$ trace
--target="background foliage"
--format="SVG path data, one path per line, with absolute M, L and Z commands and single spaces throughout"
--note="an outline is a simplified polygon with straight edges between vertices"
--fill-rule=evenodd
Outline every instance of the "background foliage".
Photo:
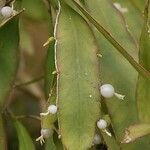
M 150 27 L 149 23 L 150 13 L 149 1 L 143 0 L 82 0 L 74 2 L 70 0 L 61 0 L 60 7 L 58 1 L 52 0 L 16 0 L 14 5 L 19 14 L 12 17 L 5 22 L 1 15 L 0 34 L 0 108 L 1 112 L 0 121 L 0 144 L 2 149 L 15 150 L 39 149 L 40 150 L 61 150 L 66 148 L 70 150 L 99 149 L 106 149 L 106 145 L 109 150 L 138 150 L 142 149 L 146 150 L 150 150 L 150 124 L 150 112 L 149 108 L 150 90 L 150 54 L 149 50 L 150 46 Z M 42 121 L 42 127 L 51 128 L 48 125 L 55 121 L 55 127 L 60 129 L 61 139 L 59 139 L 56 131 L 47 141 L 45 145 L 41 146 L 35 139 L 40 136 L 41 123 L 39 113 L 45 111 L 48 105 L 56 103 L 56 98 L 59 109 L 58 116 L 58 124 L 55 116 Z M 108 100 L 100 97 L 98 86 L 104 83 L 109 83 L 113 85 L 118 93 L 126 94 L 125 101 L 120 101 L 114 97 Z M 110 121 L 109 131 L 114 135 L 110 138 L 105 132 L 97 130 L 95 124 L 98 119 L 106 117 L 107 114 Z M 102 138 L 102 144 L 92 146 L 92 142 L 95 132 L 100 134 Z M 125 145 L 127 128 L 129 130 L 129 134 L 132 138 L 133 142 Z M 56 91 L 56 76 L 59 76 L 58 83 L 57 93 Z M 46 46 L 42 46 L 48 38 L 50 42 Z M 6 1 L 2 0 L 0 4 L 1 7 L 5 5 Z M 48 96 L 52 89 L 53 91 L 51 98 Z M 116 7 L 115 3 L 120 4 L 121 8 Z M 122 12 L 123 8 L 127 8 L 127 12 Z M 19 11 L 25 8 L 24 12 Z M 98 57 L 100 53 L 103 57 Z

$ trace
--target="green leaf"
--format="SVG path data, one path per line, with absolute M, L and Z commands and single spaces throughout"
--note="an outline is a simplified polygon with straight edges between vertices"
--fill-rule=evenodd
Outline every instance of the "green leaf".
M 54 136 L 53 137 L 56 148 L 56 150 L 64 150 L 61 140 L 61 139 L 58 138 L 58 134 L 54 134 Z
M 121 140 L 124 133 L 124 129 L 130 125 L 130 124 L 134 124 L 138 121 L 137 106 L 135 95 L 136 88 L 137 74 L 130 64 L 127 61 L 123 56 L 119 54 L 109 42 L 108 40 L 104 38 L 101 34 L 99 34 L 97 30 L 93 29 L 93 30 L 100 48 L 101 48 L 102 58 L 102 79 L 101 79 L 103 83 L 108 83 L 112 84 L 115 88 L 115 91 L 122 94 L 125 94 L 125 100 L 121 101 L 114 97 L 110 99 L 104 99 L 104 100 L 107 105 L 109 114 L 112 121 L 112 126 L 114 130 L 116 138 L 118 142 Z M 88 10 L 94 18 L 96 18 L 98 22 L 102 23 L 102 24 L 110 33 L 112 35 L 128 50 L 128 53 L 130 53 L 134 54 L 137 50 L 130 51 L 135 47 L 135 45 L 134 41 L 130 42 L 131 38 L 128 32 L 122 19 L 124 19 L 120 15 L 118 11 L 117 12 L 113 5 L 109 0 L 94 0 L 96 1 L 85 0 L 86 8 L 87 6 Z M 120 145 L 121 148 L 127 150 L 125 149 L 131 150 L 143 147 L 144 147 L 146 150 L 147 146 L 144 142 L 140 141 L 139 143 L 135 143 L 126 145 Z M 106 143 L 110 142 L 109 139 L 105 139 Z
M 142 66 L 136 62 L 133 58 L 127 51 L 127 50 L 122 47 L 118 41 L 116 41 L 114 37 L 106 30 L 105 29 L 105 28 L 98 23 L 91 15 L 76 2 L 73 0 L 74 3 L 78 8 L 86 17 L 97 29 L 109 42 L 113 45 L 116 49 L 117 50 L 125 57 L 123 58 L 126 58 L 131 65 L 142 75 L 147 78 L 150 79 L 150 72 L 148 71 Z
M 58 76 L 58 80 L 57 103 L 59 108 L 58 112 L 58 116 L 60 131 L 61 136 L 62 134 L 62 141 L 66 148 L 70 150 L 81 150 L 89 148 L 92 144 L 92 140 L 94 136 L 95 124 L 100 115 L 100 97 L 98 88 L 99 82 L 99 65 L 97 55 L 97 47 L 95 43 L 93 35 L 88 25 L 84 19 L 77 13 L 67 5 L 62 4 L 62 8 L 59 16 L 57 29 L 56 36 L 56 57 Z
M 18 16 L 16 16 L 20 13 L 15 14 L 17 15 L 10 17 L 12 18 L 7 19 L 3 22 L 0 25 L 0 109 L 2 112 L 2 108 L 4 104 L 4 102 L 7 96 L 8 96 L 14 81 L 16 75 L 18 60 L 18 51 L 19 39 L 18 20 Z M 0 135 L 1 139 L 0 141 L 1 149 L 6 149 L 5 136 L 5 134 L 3 128 L 3 123 L 2 116 L 0 116 Z
M 142 123 L 140 124 L 136 124 L 131 126 L 126 129 L 124 139 L 123 137 L 122 143 L 127 143 L 135 141 L 137 139 L 147 135 L 150 134 L 150 124 L 148 124 L 144 123 L 146 124 Z
M 135 55 L 137 53 L 137 49 L 136 44 L 133 38 L 130 33 L 127 29 L 126 27 L 126 23 L 124 18 L 120 12 L 120 11 L 116 9 L 112 2 L 109 0 L 97 0 L 94 2 L 93 2 L 89 0 L 85 0 L 85 4 L 87 8 L 87 9 L 93 18 L 99 22 L 105 29 L 106 30 L 112 35 L 115 40 L 119 42 L 121 46 L 129 51 L 127 52 L 131 55 Z M 129 44 L 127 44 L 123 41 L 127 40 L 125 41 Z M 118 32 L 122 32 L 122 34 L 120 33 Z M 99 15 L 96 14 L 100 13 L 99 14 Z M 123 35 L 125 36 L 122 36 Z
M 16 129 L 18 137 L 19 143 L 19 150 L 30 150 L 28 149 L 32 150 L 36 150 L 35 149 L 34 145 L 30 136 L 25 128 L 19 121 L 15 120 L 14 123 L 14 125 Z
M 53 140 L 53 136 L 50 137 L 50 138 L 46 140 L 45 150 L 57 150 L 55 144 Z
M 13 83 L 13 81 L 15 77 L 17 68 L 18 60 L 18 51 L 19 37 L 18 22 L 18 18 L 17 16 L 10 20 L 3 25 L 0 29 L 0 83 L 1 81 L 0 88 L 0 104 L 1 106 L 10 90 Z
M 125 128 L 130 125 L 131 121 L 133 123 L 137 120 L 136 111 L 135 99 L 134 96 L 136 83 L 134 83 L 134 80 L 136 80 L 137 75 L 133 68 L 130 65 L 118 52 L 112 50 L 114 50 L 114 49 L 104 37 L 96 31 L 95 32 L 95 33 L 99 46 L 102 50 L 101 49 L 102 55 L 102 82 L 105 83 L 111 83 L 114 87 L 116 91 L 120 93 L 125 94 L 125 101 L 121 101 L 116 98 L 115 97 L 109 100 L 105 100 L 106 103 L 108 108 L 109 114 L 111 115 L 113 126 L 114 127 L 117 138 L 121 139 L 121 135 L 124 131 L 124 127 Z M 115 9 L 110 1 L 106 0 L 101 0 L 100 4 L 98 0 L 96 0 L 93 2 L 89 0 L 86 0 L 86 5 L 91 13 L 98 21 L 103 23 L 103 26 L 105 26 L 119 41 L 124 44 L 128 43 L 128 48 L 130 49 L 134 47 L 134 43 L 129 42 L 130 38 L 126 30 L 125 29 L 125 25 L 121 23 L 121 17 Z M 99 11 L 103 12 L 103 14 L 99 15 L 98 12 Z M 107 16 L 110 16 L 111 13 L 111 18 L 108 19 Z M 112 20 L 111 21 L 112 16 L 112 14 L 114 19 Z M 126 71 L 130 69 L 130 72 Z M 116 29 L 115 31 L 116 27 L 117 25 L 117 31 Z
M 122 13 L 122 14 L 125 18 L 127 26 L 129 30 L 132 34 L 133 35 L 135 40 L 137 41 L 135 42 L 139 42 L 139 40 L 142 28 L 143 21 L 143 17 L 141 12 L 139 12 L 137 8 L 133 4 L 131 0 L 113 0 L 113 2 L 120 4 L 122 8 L 126 8 L 128 11 L 126 13 Z M 135 0 L 137 1 L 139 0 Z
M 62 142 L 61 144 L 61 139 L 58 138 L 58 134 L 53 134 L 53 137 L 49 138 L 47 141 L 46 145 L 45 150 L 64 150 L 63 147 Z
M 35 0 L 23 0 L 22 4 L 22 8 L 23 6 L 26 10 L 26 15 L 32 19 L 39 20 L 39 21 L 42 20 L 46 19 L 48 15 L 47 10 L 48 9 L 45 9 L 44 3 L 40 0 L 36 0 L 36 3 Z
M 106 143 L 108 150 L 120 150 L 120 149 L 119 145 L 114 137 L 111 137 L 106 134 L 107 133 L 101 132 L 104 139 Z
M 141 12 L 143 12 L 144 7 L 146 2 L 146 0 L 132 0 L 130 1 L 134 4 L 132 5 L 136 5 L 134 6 Z
M 22 21 L 20 24 L 20 45 L 21 49 L 27 53 L 27 54 L 32 55 L 33 55 L 35 50 L 34 51 L 34 47 L 32 39 L 30 36 L 30 35 L 26 29 Z
M 143 78 L 140 74 L 139 77 L 137 85 L 137 100 L 138 104 L 139 118 L 141 122 L 150 122 L 150 112 L 149 108 L 150 104 L 149 98 L 150 100 L 150 80 Z M 148 70 L 150 70 L 150 37 L 150 32 L 149 34 L 150 28 L 150 15 L 148 13 L 150 8 L 149 3 L 150 3 L 148 0 L 148 2 L 145 9 L 145 20 L 141 36 L 140 43 L 139 61 L 141 65 L 142 65 Z
M 48 98 L 51 88 L 52 90 L 55 80 L 55 74 L 52 73 L 56 70 L 55 67 L 54 48 L 55 40 L 53 40 L 49 45 L 48 51 L 47 54 L 46 64 L 45 75 L 45 87 L 46 95 Z
M 1 137 L 0 141 L 0 145 L 2 150 L 6 150 L 7 149 L 5 136 L 4 125 L 3 118 L 1 114 L 0 116 L 0 137 Z

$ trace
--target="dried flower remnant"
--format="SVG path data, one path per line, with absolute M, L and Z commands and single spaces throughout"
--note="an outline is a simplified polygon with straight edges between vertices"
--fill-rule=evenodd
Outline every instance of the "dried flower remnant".
M 119 10 L 119 11 L 123 13 L 127 13 L 128 11 L 128 9 L 121 6 L 119 3 L 116 2 L 112 4 Z

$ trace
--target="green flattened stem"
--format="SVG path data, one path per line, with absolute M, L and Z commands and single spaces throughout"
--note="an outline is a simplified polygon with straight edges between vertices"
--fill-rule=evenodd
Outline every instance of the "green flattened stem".
M 100 103 L 99 86 L 99 66 L 97 54 L 97 47 L 94 40 L 94 37 L 88 25 L 84 19 L 77 13 L 67 5 L 61 2 L 61 9 L 58 16 L 56 23 L 55 33 L 56 45 L 56 64 L 58 75 L 57 82 L 57 92 L 58 118 L 60 130 L 62 141 L 66 148 L 70 150 L 83 150 L 87 149 L 91 147 L 94 135 L 95 129 L 95 122 L 99 119 L 100 113 Z
M 104 29 L 104 27 L 99 24 L 88 12 L 81 7 L 78 3 L 73 0 L 74 3 L 79 9 L 87 18 L 97 29 L 101 34 L 102 32 L 102 34 L 116 49 L 117 50 L 125 57 L 123 58 L 126 58 L 131 65 L 142 75 L 147 78 L 150 79 L 150 72 L 148 71 L 142 66 L 135 61 L 131 55 L 129 55 L 129 53 L 121 46 L 119 42 L 115 40 L 115 39 L 109 32 Z
M 143 12 L 144 6 L 147 0 L 131 0 L 132 4 L 141 12 Z
M 139 119 L 141 123 L 149 123 L 149 128 L 150 126 L 150 108 L 149 110 L 150 103 L 149 98 L 150 100 L 150 80 L 147 79 L 143 77 L 139 74 L 139 76 L 137 84 L 137 88 L 136 95 L 138 107 Z M 150 0 L 147 0 L 146 7 L 145 5 L 144 18 L 144 23 L 142 33 L 140 39 L 140 43 L 139 60 L 140 64 L 144 66 L 147 70 L 150 70 L 150 34 Z M 148 128 L 144 127 L 143 126 L 143 130 L 140 130 L 139 133 L 135 133 L 141 135 L 139 137 L 143 135 L 143 136 L 147 133 L 146 130 Z M 150 136 L 146 137 L 145 136 L 145 141 L 147 141 L 147 145 L 149 145 Z M 150 149 L 150 146 L 149 147 Z
M 148 145 L 140 139 L 140 142 L 129 144 L 119 144 L 124 134 L 125 127 L 126 128 L 132 124 L 134 124 L 138 122 L 137 104 L 135 96 L 137 76 L 137 72 L 128 62 L 123 55 L 119 54 L 115 49 L 106 36 L 105 37 L 101 34 L 93 27 L 93 30 L 100 48 L 101 48 L 102 60 L 102 72 L 101 79 L 102 77 L 102 82 L 107 83 L 111 83 L 115 88 L 119 92 L 125 95 L 125 101 L 119 101 L 114 97 L 107 99 L 103 99 L 104 103 L 106 103 L 111 120 L 112 127 L 115 134 L 116 139 L 113 140 L 123 149 L 126 150 L 140 149 L 142 148 L 147 149 Z M 85 0 L 85 4 L 86 8 L 91 15 L 87 14 L 83 9 L 85 16 L 88 16 L 90 22 L 94 24 L 96 23 L 91 20 L 91 16 L 97 20 L 97 26 L 98 21 L 108 32 L 107 33 L 114 37 L 128 52 L 129 54 L 133 54 L 137 53 L 136 44 L 132 38 L 132 37 L 127 29 L 125 22 L 122 16 L 118 10 L 114 7 L 113 3 L 109 0 L 95 0 L 93 1 L 89 0 Z M 111 143 L 110 137 L 104 139 L 109 147 L 109 142 Z M 102 30 L 96 26 L 99 31 Z
M 15 78 L 18 61 L 18 52 L 19 38 L 18 21 L 18 17 L 16 17 L 9 21 L 1 27 L 0 28 L 0 78 L 1 82 L 0 87 L 0 102 L 1 104 L 4 100 L 4 99 L 8 93 L 12 85 L 12 83 L 14 79 Z
M 8 95 L 13 83 L 16 73 L 18 61 L 18 53 L 19 37 L 18 22 L 18 18 L 17 16 L 13 16 L 12 18 L 8 20 L 4 23 L 0 25 L 0 112 L 2 112 L 2 110 L 4 103 L 5 100 Z M 5 149 L 4 138 L 3 133 L 4 133 L 2 124 L 2 118 L 0 121 L 1 126 L 0 127 L 0 131 L 2 135 L 1 137 L 0 144 L 2 149 Z
M 54 38 L 50 38 L 51 41 L 50 41 L 48 50 L 47 55 L 46 63 L 45 72 L 45 85 L 46 97 L 50 96 L 49 95 L 50 90 L 52 89 L 55 83 L 54 84 L 55 80 L 56 82 L 55 77 L 56 76 L 53 72 L 55 71 L 55 67 L 54 52 L 54 46 L 55 42 Z
M 54 123 L 57 119 L 57 115 L 52 115 L 50 114 L 46 116 L 42 116 L 41 119 L 41 128 L 46 129 L 54 129 Z
M 123 13 L 122 11 L 122 15 L 125 17 L 126 23 L 126 24 L 129 30 L 133 35 L 136 40 L 136 42 L 138 42 L 140 37 L 141 32 L 143 23 L 143 17 L 141 12 L 137 8 L 132 2 L 134 0 L 113 0 L 114 4 L 114 7 L 116 3 L 117 4 L 121 6 L 122 7 L 118 10 L 122 9 L 126 9 L 126 12 Z M 139 0 L 135 0 L 135 1 L 139 1 L 143 3 L 144 1 Z
M 111 83 L 115 88 L 115 90 L 119 90 L 119 93 L 121 93 L 125 95 L 125 101 L 123 102 L 119 101 L 114 97 L 113 97 L 109 99 L 103 99 L 103 101 L 107 106 L 109 115 L 111 115 L 111 120 L 114 131 L 117 138 L 117 139 L 121 139 L 124 132 L 124 129 L 130 125 L 132 123 L 136 123 L 137 119 L 136 110 L 135 94 L 136 82 L 135 83 L 137 76 L 136 72 L 132 66 L 128 63 L 126 59 L 121 56 L 109 42 L 105 37 L 103 37 L 93 26 L 93 30 L 98 44 L 101 49 L 102 56 L 101 60 L 102 64 L 102 74 L 101 78 L 103 83 Z M 128 52 L 133 54 L 136 47 L 134 42 L 130 35 L 127 31 L 124 20 L 120 14 L 115 8 L 110 0 L 97 0 L 93 1 L 89 0 L 85 0 L 86 7 L 87 9 L 90 13 L 97 21 L 101 23 L 103 27 L 110 32 L 110 34 L 114 36 L 125 48 L 129 50 L 130 51 Z
M 18 137 L 19 145 L 19 150 L 30 150 L 28 149 L 32 150 L 35 150 L 35 147 L 31 138 L 28 132 L 25 128 L 19 121 L 15 120 L 14 121 L 14 125 L 16 129 Z
M 46 142 L 45 146 L 45 150 L 57 150 L 57 148 L 54 142 L 53 137 L 50 137 Z
M 117 142 L 116 143 L 116 139 L 113 137 L 108 136 L 105 132 L 101 132 L 102 135 L 107 145 L 108 149 L 109 150 L 120 150 L 120 148 Z
M 0 138 L 1 136 L 0 141 L 1 149 L 5 149 L 3 150 L 7 149 L 6 144 L 5 137 L 5 133 L 3 127 L 4 127 L 3 122 L 2 115 L 0 115 Z
M 39 141 L 42 146 L 45 142 L 45 140 L 47 140 L 51 138 L 53 138 L 53 133 L 55 129 L 55 128 L 54 124 L 57 119 L 57 116 L 54 114 L 48 114 L 44 116 L 41 116 L 41 135 L 36 139 L 37 143 Z
M 140 121 L 143 122 L 149 122 L 150 124 L 150 108 L 149 110 L 150 103 L 149 98 L 150 100 L 150 80 L 149 80 L 145 78 L 140 75 L 139 76 L 139 77 L 137 85 L 137 92 L 136 94 L 138 106 L 139 116 Z M 140 64 L 144 66 L 147 70 L 150 70 L 150 17 L 149 15 L 150 3 L 149 0 L 146 6 L 144 16 L 145 14 L 145 20 L 141 36 L 140 43 L 139 60 Z

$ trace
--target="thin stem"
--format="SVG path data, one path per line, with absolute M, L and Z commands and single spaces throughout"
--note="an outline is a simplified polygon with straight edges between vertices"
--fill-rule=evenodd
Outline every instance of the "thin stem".
M 29 118 L 34 119 L 40 121 L 41 121 L 41 118 L 39 116 L 31 115 L 19 115 L 21 116 L 16 116 L 16 119 L 20 119 Z
M 8 114 L 11 118 L 15 120 L 18 119 L 31 118 L 36 120 L 41 121 L 41 118 L 39 116 L 31 115 L 23 115 L 15 116 L 11 109 L 10 108 L 6 108 L 5 110 L 6 114 Z
M 42 1 L 46 4 L 45 5 L 47 8 L 49 15 L 49 19 L 50 31 L 50 35 L 53 35 L 53 30 L 54 30 L 52 18 L 51 5 L 50 1 L 48 0 L 44 0 Z
M 45 76 L 40 76 L 40 77 L 33 79 L 32 80 L 21 83 L 15 85 L 12 87 L 16 88 L 29 85 L 31 84 L 35 84 L 34 83 L 39 81 L 45 78 L 43 77 Z
M 57 128 L 55 126 L 53 127 L 55 131 L 58 135 L 59 137 L 60 134 Z

